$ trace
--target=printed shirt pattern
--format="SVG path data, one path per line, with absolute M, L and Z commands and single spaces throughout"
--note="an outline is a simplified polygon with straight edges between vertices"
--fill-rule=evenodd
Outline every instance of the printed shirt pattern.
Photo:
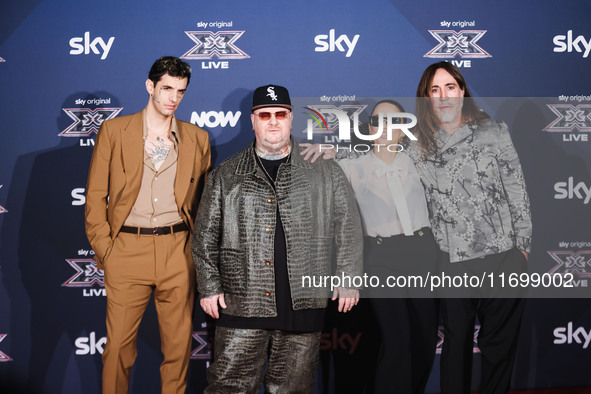
M 424 185 L 432 228 L 437 242 L 441 250 L 449 253 L 451 262 L 458 262 L 507 251 L 515 246 L 519 249 L 530 252 L 532 230 L 529 199 L 527 193 L 523 174 L 517 153 L 512 143 L 506 124 L 488 120 L 480 125 L 464 125 L 452 135 L 442 130 L 439 131 L 438 154 L 425 158 L 421 157 L 417 144 L 409 147 L 409 153 L 414 159 Z

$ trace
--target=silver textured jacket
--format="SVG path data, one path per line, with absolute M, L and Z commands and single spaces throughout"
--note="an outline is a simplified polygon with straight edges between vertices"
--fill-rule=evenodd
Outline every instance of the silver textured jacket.
M 327 305 L 328 289 L 302 285 L 302 276 L 320 277 L 332 274 L 353 276 L 362 274 L 362 237 L 359 213 L 349 184 L 338 164 L 331 160 L 318 160 L 314 163 L 304 161 L 300 155 L 300 147 L 292 140 L 291 159 L 278 168 L 275 191 L 256 161 L 253 144 L 220 164 L 209 176 L 198 211 L 192 245 L 198 289 L 201 298 L 223 293 L 227 307 L 224 313 L 246 317 L 276 317 L 275 281 L 273 261 L 276 214 L 279 209 L 286 240 L 288 272 L 294 310 L 322 308 Z M 336 272 L 330 268 L 336 262 Z
M 512 143 L 506 123 L 487 120 L 480 125 L 464 125 L 451 136 L 443 130 L 439 131 L 438 153 L 432 157 L 422 158 L 417 145 L 410 146 L 410 153 L 414 160 L 425 188 L 433 232 L 441 250 L 450 253 L 450 262 L 457 262 L 481 257 L 506 251 L 514 247 L 530 252 L 532 229 L 529 200 L 522 170 L 517 153 Z

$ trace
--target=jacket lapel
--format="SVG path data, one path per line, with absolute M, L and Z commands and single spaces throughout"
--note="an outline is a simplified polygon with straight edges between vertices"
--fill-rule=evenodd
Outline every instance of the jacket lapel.
M 177 170 L 175 182 L 175 198 L 178 208 L 182 208 L 184 200 L 192 178 L 192 174 L 197 148 L 196 144 L 191 134 L 187 133 L 182 123 L 177 121 L 177 129 L 179 134 L 178 151 Z M 197 182 L 197 179 L 193 179 L 193 182 Z
M 439 136 L 443 142 L 440 151 L 443 152 L 452 146 L 463 140 L 472 134 L 473 132 L 471 128 L 465 124 L 450 136 L 447 132 L 442 129 L 439 130 Z
M 141 184 L 144 152 L 143 141 L 143 130 L 142 111 L 133 116 L 131 120 L 126 127 L 121 129 L 122 153 L 126 180 L 132 190 L 137 194 Z

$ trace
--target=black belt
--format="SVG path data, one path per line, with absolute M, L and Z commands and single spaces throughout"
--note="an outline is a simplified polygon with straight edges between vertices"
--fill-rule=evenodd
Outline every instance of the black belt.
M 371 244 L 375 244 L 380 245 L 385 242 L 389 242 L 397 240 L 406 237 L 405 233 L 387 237 L 376 236 L 378 237 L 366 236 L 364 237 L 366 242 L 368 242 Z M 427 233 L 432 231 L 429 227 L 424 227 L 412 233 L 415 236 L 423 237 Z
M 182 222 L 177 224 L 169 226 L 148 228 L 137 227 L 127 226 L 122 226 L 120 231 L 126 233 L 138 234 L 147 235 L 165 235 L 184 231 L 188 231 L 189 229 L 185 222 Z

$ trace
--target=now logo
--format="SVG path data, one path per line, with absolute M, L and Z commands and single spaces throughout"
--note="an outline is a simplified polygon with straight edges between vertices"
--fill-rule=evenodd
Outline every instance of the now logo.
M 205 126 L 211 128 L 220 126 L 225 128 L 228 124 L 232 127 L 236 126 L 241 114 L 240 110 L 235 113 L 231 111 L 225 113 L 222 111 L 217 112 L 215 111 L 203 111 L 202 110 L 200 114 L 193 110 L 191 117 L 190 122 L 199 126 L 200 128 Z

